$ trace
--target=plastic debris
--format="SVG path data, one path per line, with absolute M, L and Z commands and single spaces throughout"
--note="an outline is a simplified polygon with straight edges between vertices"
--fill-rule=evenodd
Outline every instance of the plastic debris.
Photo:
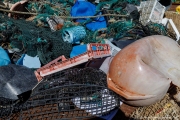
M 165 27 L 166 26 L 170 25 L 175 33 L 176 35 L 176 41 L 178 42 L 180 39 L 180 34 L 177 28 L 172 20 L 173 19 L 169 19 L 165 18 L 163 19 L 162 20 L 162 25 L 163 23 Z
M 114 56 L 122 49 L 118 46 L 119 47 L 115 47 L 118 45 L 114 46 L 116 45 L 112 45 L 114 44 L 109 41 L 110 40 L 105 39 L 105 43 L 110 45 L 111 53 L 112 56 Z
M 12 11 L 18 11 L 27 12 L 29 11 L 25 8 L 28 2 L 28 0 L 23 0 L 18 2 L 17 2 L 14 4 L 11 5 L 13 6 L 9 9 Z M 16 14 L 11 15 L 13 14 L 11 13 L 9 13 L 8 16 L 11 17 L 12 17 L 16 18 L 20 16 L 23 17 L 21 16 L 25 17 L 29 17 L 29 15 L 24 15 L 20 14 L 22 15 Z
M 75 105 L 79 108 L 85 110 L 89 113 L 93 115 L 100 114 L 113 110 L 117 105 L 116 100 L 110 95 L 108 94 L 109 90 L 105 89 L 103 90 L 102 90 L 97 93 L 95 93 L 90 96 L 84 98 L 82 97 L 77 97 L 73 99 L 72 100 Z M 98 99 L 98 101 L 94 102 L 93 101 L 95 100 Z M 111 106 L 108 106 L 108 104 L 111 104 Z M 90 108 L 95 108 L 93 109 L 88 109 Z M 105 106 L 103 107 L 100 106 Z
M 84 53 L 69 59 L 67 59 L 63 56 L 61 56 L 58 58 L 52 61 L 44 66 L 40 68 L 35 71 L 35 74 L 38 80 L 38 81 L 42 80 L 43 77 L 57 72 L 60 71 L 61 71 L 68 68 L 81 64 L 88 61 L 89 59 L 93 58 L 97 58 L 106 57 L 111 55 L 110 50 L 110 48 L 108 44 L 95 44 L 92 43 L 87 45 L 87 52 Z M 95 46 L 96 48 L 96 50 L 93 50 L 92 47 Z
M 11 63 L 10 59 L 6 51 L 1 47 L 0 48 L 0 66 L 2 66 L 7 65 Z
M 107 74 L 108 74 L 109 68 L 110 65 L 113 58 L 114 57 L 107 57 L 102 64 L 99 69 L 106 73 Z
M 176 42 L 169 38 L 164 36 L 157 35 L 153 36 L 146 37 L 131 44 L 120 51 L 113 59 L 110 65 L 108 76 L 108 87 L 113 90 L 124 98 L 123 101 L 131 105 L 136 106 L 147 106 L 155 103 L 162 99 L 165 95 L 170 86 L 171 82 L 177 86 L 180 86 L 179 77 L 178 71 L 179 71 L 180 62 L 179 51 L 179 46 Z
M 180 13 L 180 6 L 177 6 L 176 9 L 176 11 L 179 15 Z
M 158 0 L 159 2 L 160 3 L 167 8 L 165 9 L 168 10 L 169 10 L 170 6 L 171 7 L 173 0 Z
M 38 56 L 32 57 L 27 55 L 27 54 L 23 54 L 25 55 L 21 55 L 23 56 L 18 60 L 16 64 L 18 65 L 22 65 L 27 67 L 30 68 L 37 69 L 35 68 L 40 68 L 41 66 L 41 64 Z
M 81 16 L 79 17 L 84 16 L 88 16 L 101 15 L 102 13 L 103 12 L 96 13 L 96 6 L 91 3 L 84 0 L 85 1 L 79 0 L 77 0 L 71 10 L 71 16 L 76 17 Z M 81 22 L 79 23 L 83 22 L 85 23 L 87 28 L 93 31 L 104 28 L 106 28 L 106 21 L 104 17 L 96 17 L 98 18 L 91 19 L 87 18 L 79 19 L 74 20 L 77 22 Z
M 58 30 L 62 28 L 64 23 L 64 20 L 56 16 L 52 16 L 51 18 L 47 17 L 46 19 L 52 31 L 54 31 Z
M 167 21 L 162 22 L 163 11 L 170 6 L 169 0 L 165 1 L 161 0 L 159 4 L 151 0 L 152 5 L 144 6 L 149 8 L 142 9 L 142 3 L 150 2 L 146 0 L 107 0 L 103 1 L 97 0 L 92 0 L 88 1 L 84 0 L 43 0 L 23 1 L 17 0 L 5 1 L 0 2 L 0 44 L 7 53 L 11 62 L 14 64 L 26 65 L 25 66 L 13 65 L 7 65 L 2 69 L 8 69 L 9 73 L 3 75 L 1 87 L 3 90 L 0 99 L 0 119 L 76 119 L 91 118 L 95 116 L 103 118 L 119 106 L 120 97 L 124 95 L 114 92 L 107 87 L 106 79 L 109 72 L 109 66 L 112 71 L 110 64 L 119 53 L 125 49 L 127 45 L 131 46 L 137 42 L 142 38 L 153 35 L 162 35 L 167 36 L 175 40 L 179 41 L 179 34 L 175 28 L 176 35 L 168 29 Z M 144 104 L 135 98 L 137 100 L 121 99 L 125 102 L 135 105 L 140 105 L 151 104 L 147 102 Z M 136 71 L 125 76 L 127 77 L 133 77 L 133 75 Z M 163 91 L 159 99 L 164 95 L 163 87 L 159 90 Z M 159 94 L 156 90 L 149 95 Z M 141 86 L 134 90 L 135 91 L 146 86 Z M 175 79 L 172 83 L 178 85 Z M 145 19 L 145 25 L 142 21 L 141 18 Z M 76 67 L 83 67 L 83 69 L 77 69 Z M 36 78 L 34 77 L 33 71 L 35 71 Z M 9 80 L 10 75 L 15 75 Z M 96 44 L 97 49 L 92 47 Z M 28 70 L 30 74 L 25 75 Z M 148 14 L 142 14 L 148 11 Z M 76 69 L 68 69 L 74 67 Z M 89 51 L 89 46 L 92 49 Z M 143 9 L 146 11 L 142 13 Z M 151 13 L 152 17 L 148 15 Z M 36 70 L 33 68 L 40 68 Z M 118 78 L 119 74 L 115 77 Z M 119 85 L 117 82 L 116 87 Z M 20 70 L 21 68 L 26 70 Z M 116 70 L 113 74 L 116 74 Z M 156 102 L 156 100 L 150 102 Z M 169 22 L 172 23 L 171 19 Z M 149 88 L 157 87 L 155 86 Z
M 0 108 L 1 117 L 5 119 L 12 119 L 10 118 L 19 119 L 19 118 L 26 119 L 37 119 L 35 118 L 43 119 L 45 116 L 51 119 L 55 118 L 58 119 L 72 119 L 72 113 L 74 118 L 79 119 L 88 118 L 92 118 L 96 117 L 107 116 L 111 112 L 110 110 L 114 108 L 118 108 L 120 104 L 118 95 L 112 91 L 107 89 L 107 83 L 106 78 L 107 76 L 100 70 L 95 69 L 91 68 L 87 68 L 81 69 L 76 68 L 74 69 L 68 69 L 64 71 L 59 72 L 49 76 L 46 76 L 43 81 L 40 82 L 38 86 L 34 88 L 29 99 L 24 102 L 18 102 L 12 106 L 11 101 L 3 101 L 3 98 L 0 105 L 7 108 Z M 79 97 L 83 99 L 76 99 L 76 103 L 82 103 L 76 105 L 74 100 Z M 85 107 L 83 105 L 89 106 L 83 110 L 79 108 Z M 9 107 L 5 106 L 9 104 Z
M 38 82 L 35 76 L 33 71 L 27 67 L 18 65 L 10 64 L 11 65 L 1 66 L 0 69 L 1 74 L 0 77 L 0 89 L 1 87 L 0 97 L 1 97 L 13 100 L 18 100 L 21 94 L 25 93 L 23 92 L 31 91 L 34 86 L 35 88 L 35 84 L 36 86 Z
M 87 50 L 87 44 L 83 45 L 80 45 L 74 46 L 70 54 L 70 58 L 74 57 L 86 52 Z
M 136 41 L 136 40 L 125 38 L 125 40 L 113 40 L 112 43 L 113 44 L 119 48 L 122 49 L 126 47 L 128 45 Z
M 73 44 L 80 44 L 80 40 L 84 39 L 86 36 L 86 31 L 84 27 L 82 26 L 74 26 L 76 27 L 72 27 L 63 29 L 62 33 L 62 37 L 65 43 L 66 42 Z
M 150 21 L 156 23 L 160 23 L 164 15 L 165 9 L 166 8 L 162 5 L 156 0 L 149 0 L 147 1 L 141 2 L 140 7 L 141 13 L 140 17 L 140 21 L 141 21 L 143 25 L 145 25 Z

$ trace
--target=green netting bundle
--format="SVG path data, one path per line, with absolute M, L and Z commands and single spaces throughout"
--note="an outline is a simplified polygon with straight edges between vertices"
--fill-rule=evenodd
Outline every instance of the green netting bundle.
M 52 44 L 52 50 L 51 48 L 53 55 L 53 59 L 54 59 L 60 56 L 61 55 L 59 51 L 63 51 L 63 54 L 67 56 L 69 56 L 69 52 L 70 53 L 72 49 L 72 45 L 65 42 L 61 42 L 64 40 L 62 40 L 62 36 L 60 32 L 55 32 L 57 33 L 52 33 L 57 35 L 54 35 L 59 37 L 54 38 L 51 40 Z M 64 51 L 65 50 L 67 51 Z
M 53 8 L 53 7 L 46 3 L 47 4 L 43 4 L 38 2 L 31 2 L 26 6 L 28 6 L 27 9 L 33 12 L 40 13 L 41 14 L 45 13 L 51 15 L 58 15 L 58 9 L 57 8 Z
M 19 50 L 23 50 L 24 53 L 29 55 L 30 56 L 34 57 L 34 56 L 38 55 L 40 59 L 43 64 L 47 64 L 49 62 L 62 55 L 64 55 L 67 57 L 69 57 L 72 47 L 72 45 L 63 41 L 62 38 L 61 31 L 51 32 L 50 28 L 41 27 L 37 27 L 33 22 L 28 22 L 22 19 L 17 20 L 11 19 L 9 18 L 5 15 L 0 14 L 0 24 L 4 23 L 5 21 L 5 24 L 7 20 L 13 23 L 12 26 L 8 27 L 11 29 L 6 30 L 8 29 L 4 30 L 4 31 L 9 33 L 9 37 L 7 39 L 9 42 L 12 48 L 18 48 Z M 0 33 L 1 35 L 1 31 Z
M 48 1 L 29 1 L 27 9 L 32 12 L 39 13 L 34 20 L 34 22 L 28 22 L 22 19 L 17 20 L 11 19 L 4 15 L 0 14 L 0 41 L 9 41 L 11 48 L 17 48 L 24 51 L 27 54 L 31 56 L 39 56 L 42 63 L 45 64 L 58 57 L 61 55 L 66 55 L 64 56 L 69 57 L 69 53 L 71 52 L 72 46 L 71 44 L 67 43 L 62 40 L 61 30 L 66 29 L 64 28 L 76 26 L 73 21 L 74 20 L 69 18 L 64 19 L 64 23 L 63 28 L 59 31 L 51 32 L 50 28 L 46 20 L 46 18 L 52 15 L 63 16 L 70 16 L 70 9 L 74 4 L 73 0 L 50 0 L 52 1 L 46 0 Z M 89 43 L 94 43 L 101 42 L 104 38 L 108 39 L 109 38 L 120 39 L 126 37 L 130 37 L 133 39 L 139 39 L 151 35 L 163 35 L 168 36 L 174 39 L 176 39 L 174 35 L 169 32 L 167 28 L 160 24 L 149 23 L 147 26 L 143 26 L 142 24 L 138 22 L 138 14 L 136 10 L 135 13 L 129 15 L 129 17 L 118 17 L 112 22 L 108 23 L 106 30 L 102 30 L 92 31 L 86 29 L 86 34 L 87 34 L 85 38 L 80 41 L 86 44 Z M 108 4 L 109 6 L 107 11 L 111 14 L 119 14 L 128 16 L 126 9 L 127 3 L 132 4 L 139 4 L 140 0 L 115 0 L 111 1 L 105 0 L 97 4 L 97 10 L 102 8 Z M 86 23 L 94 19 L 89 19 L 81 24 L 78 24 L 85 27 Z M 115 18 L 113 15 L 109 18 Z M 44 27 L 38 27 L 42 25 Z
M 147 0 L 104 0 L 106 1 L 99 2 L 97 5 L 96 9 L 97 11 L 102 10 L 103 6 L 104 7 L 107 9 L 113 10 L 116 11 L 121 11 L 125 6 L 127 4 L 140 5 L 140 3 L 141 1 L 145 1 Z
M 133 21 L 129 20 L 130 21 L 122 21 L 116 22 L 110 25 L 109 26 L 107 29 L 107 35 L 110 37 L 116 38 L 114 39 L 120 38 L 124 36 L 128 30 L 132 29 L 135 25 Z
M 44 42 L 38 42 L 37 45 L 38 45 L 37 49 L 37 53 L 40 59 L 43 64 L 46 64 L 54 59 L 52 59 L 53 54 L 50 50 L 51 48 L 50 43 Z
M 69 57 L 70 53 L 72 49 L 72 45 L 66 42 L 63 42 L 62 38 L 61 31 L 51 32 L 50 33 L 48 28 L 48 31 L 44 31 L 41 33 L 39 33 L 39 37 L 47 41 L 42 41 L 37 43 L 37 47 L 38 55 L 40 58 L 43 64 L 46 64 L 51 61 L 62 55 L 66 55 L 64 56 Z
M 139 22 L 135 20 L 135 21 L 127 19 L 124 20 L 112 23 L 107 26 L 107 29 L 94 31 L 89 31 L 91 30 L 86 29 L 86 37 L 83 39 L 81 41 L 86 44 L 89 43 L 95 43 L 100 42 L 104 39 L 111 38 L 117 39 L 121 39 L 125 37 L 128 37 L 136 40 L 147 36 L 154 35 L 162 35 L 170 37 L 173 39 L 176 39 L 175 35 L 169 31 L 166 27 L 161 24 L 155 23 L 151 23 L 151 22 L 145 26 L 144 26 Z M 71 27 L 76 26 L 71 22 L 68 23 L 70 24 L 65 24 L 67 25 L 62 28 L 64 29 L 67 27 Z M 85 27 L 85 25 L 81 24 L 81 25 Z M 104 36 L 101 35 L 104 34 Z
M 98 39 L 97 40 L 98 30 L 94 31 L 86 30 L 86 35 L 87 33 L 86 37 L 81 41 L 86 44 L 91 43 L 95 43 L 100 42 L 100 39 Z
M 131 21 L 119 21 L 119 22 L 111 24 L 107 29 L 107 36 L 108 38 L 121 39 L 125 37 L 128 37 L 133 39 L 136 40 L 140 39 L 147 36 L 154 35 L 162 35 L 167 36 L 175 40 L 176 38 L 176 36 L 171 32 L 166 28 L 168 27 L 163 26 L 163 24 L 154 23 L 150 22 L 145 26 L 144 26 L 140 23 L 136 21 L 137 22 Z

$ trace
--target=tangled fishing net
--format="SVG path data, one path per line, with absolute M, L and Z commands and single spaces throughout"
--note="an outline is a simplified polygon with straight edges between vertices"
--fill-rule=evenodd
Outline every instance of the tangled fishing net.
M 1 28 L 0 32 L 1 38 L 1 44 L 2 46 L 3 44 L 5 49 L 5 45 L 4 44 L 8 44 L 6 46 L 7 49 L 9 47 L 14 48 L 18 48 L 19 50 L 20 51 L 29 55 L 30 56 L 34 57 L 34 56 L 38 55 L 40 59 L 43 64 L 46 64 L 56 58 L 62 55 L 64 55 L 68 58 L 72 48 L 72 45 L 63 41 L 61 33 L 59 31 L 55 32 L 52 33 L 49 28 L 42 27 L 38 27 L 32 22 L 28 22 L 22 19 L 16 20 L 8 18 L 6 15 L 0 14 L 0 17 L 3 19 L 0 19 L 0 23 Z
M 74 68 L 50 75 L 44 78 L 42 82 L 33 90 L 30 97 L 27 101 L 23 101 L 23 98 L 18 102 L 7 101 L 3 99 L 0 99 L 1 101 L 0 113 L 0 117 L 4 119 L 43 119 L 56 119 L 89 118 L 96 116 L 101 116 L 106 115 L 112 110 L 119 106 L 120 102 L 119 96 L 115 93 L 107 88 L 106 78 L 106 74 L 102 71 L 91 68 Z
M 24 6 L 29 13 L 36 13 L 29 16 L 30 18 L 33 17 L 30 22 L 25 21 L 26 17 L 22 19 L 12 19 L 7 16 L 7 12 L 1 12 L 0 17 L 0 44 L 3 48 L 11 51 L 15 51 L 15 54 L 19 53 L 21 54 L 25 53 L 33 57 L 37 55 L 39 56 L 40 60 L 43 65 L 62 55 L 64 55 L 68 58 L 72 49 L 72 45 L 63 41 L 62 36 L 62 31 L 67 28 L 77 26 L 77 25 L 74 21 L 73 17 L 70 17 L 71 8 L 74 4 L 73 0 L 45 0 L 41 1 L 34 0 L 30 1 Z M 86 28 L 86 37 L 80 41 L 85 44 L 90 43 L 94 43 L 103 42 L 103 39 L 109 39 L 113 38 L 115 40 L 119 40 L 123 39 L 127 37 L 130 39 L 137 40 L 147 36 L 154 35 L 164 35 L 176 40 L 176 36 L 172 33 L 164 26 L 162 24 L 152 23 L 151 22 L 144 26 L 139 22 L 139 12 L 136 10 L 130 13 L 128 11 L 127 4 L 139 5 L 141 1 L 137 0 L 114 0 L 110 1 L 104 0 L 98 3 L 95 1 L 90 1 L 96 5 L 96 13 L 102 12 L 104 14 L 111 14 L 104 17 L 107 23 L 107 27 L 103 29 L 94 31 L 88 30 L 86 27 L 87 23 L 94 20 L 94 18 L 90 18 L 86 21 L 78 24 Z M 51 16 L 55 16 L 64 19 L 64 23 L 62 29 L 55 32 L 52 32 L 50 29 L 46 18 Z M 14 3 L 20 0 L 14 0 L 7 3 Z M 14 15 L 12 12 L 12 17 Z M 20 15 L 16 13 L 15 15 Z
M 107 88 L 106 76 L 102 71 L 89 68 L 82 69 L 78 68 L 74 69 L 70 69 L 45 77 L 32 91 L 28 91 L 24 97 L 24 95 L 20 96 L 19 100 L 15 101 L 3 98 L 0 98 L 0 118 L 5 119 L 53 119 L 90 118 L 90 117 L 107 115 L 110 111 L 119 106 L 119 96 Z M 0 45 L 5 49 L 9 51 L 14 51 L 12 56 L 21 56 L 21 54 L 27 54 L 33 57 L 38 55 L 41 62 L 44 65 L 62 55 L 68 58 L 72 49 L 72 44 L 63 41 L 62 36 L 62 31 L 67 28 L 78 26 L 74 22 L 74 18 L 70 17 L 71 8 L 74 4 L 74 0 L 30 0 L 25 7 L 27 12 L 36 14 L 28 14 L 28 16 L 18 17 L 19 14 L 13 14 L 12 12 L 13 17 L 9 19 L 7 12 L 0 12 Z M 120 40 L 127 37 L 130 39 L 137 40 L 144 37 L 152 35 L 165 35 L 175 40 L 176 36 L 172 33 L 164 26 L 161 24 L 153 23 L 149 22 L 145 27 L 139 21 L 140 13 L 136 10 L 129 14 L 127 8 L 127 4 L 139 5 L 141 0 L 102 0 L 99 4 L 92 0 L 92 3 L 96 4 L 96 11 L 106 15 L 105 17 L 107 24 L 107 28 L 94 31 L 87 29 L 86 26 L 87 23 L 94 20 L 94 18 L 90 18 L 86 21 L 78 24 L 80 26 L 84 26 L 86 29 L 86 37 L 80 41 L 85 44 L 103 42 L 103 39 L 109 39 Z M 168 113 L 167 109 L 163 107 L 166 106 L 171 110 L 173 116 L 178 117 L 179 109 L 174 102 L 173 103 L 167 95 L 161 102 L 149 107 L 138 108 L 138 110 L 130 117 L 138 119 L 141 116 L 147 117 L 147 114 L 151 116 L 157 116 L 159 117 L 164 115 L 162 109 Z M 52 32 L 46 19 L 46 17 L 56 16 L 63 19 L 64 23 L 62 29 Z M 9 3 L 15 3 L 21 0 L 14 0 Z M 18 61 L 13 59 L 15 64 Z M 175 109 L 172 111 L 169 106 Z
M 167 95 L 160 101 L 150 106 L 144 107 L 140 107 L 135 110 L 131 115 L 130 117 L 136 120 L 140 120 L 145 119 L 152 120 L 156 119 L 157 120 L 163 119 L 172 120 L 172 119 L 175 120 L 179 120 L 180 118 L 180 107 L 178 105 L 173 99 L 169 97 L 169 94 L 165 94 Z

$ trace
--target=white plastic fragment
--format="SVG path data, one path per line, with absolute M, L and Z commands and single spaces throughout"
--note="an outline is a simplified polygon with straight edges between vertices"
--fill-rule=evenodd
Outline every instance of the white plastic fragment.
M 141 2 L 140 7 L 140 17 L 139 21 L 144 25 L 145 25 L 149 22 L 151 21 L 152 22 L 156 23 L 160 23 L 164 15 L 166 7 L 162 5 L 156 0 L 147 0 L 149 1 L 145 1 Z

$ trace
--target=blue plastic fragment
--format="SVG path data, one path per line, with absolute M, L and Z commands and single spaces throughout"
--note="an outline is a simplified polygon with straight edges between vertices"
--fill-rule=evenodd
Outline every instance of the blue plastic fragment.
M 0 48 L 0 66 L 2 66 L 7 65 L 11 63 L 10 60 L 10 59 L 6 51 L 1 47 Z
M 87 44 L 83 45 L 80 45 L 74 46 L 70 54 L 70 58 L 77 56 L 86 52 L 87 52 Z M 92 50 L 96 50 L 96 46 L 95 48 L 93 45 Z
M 75 17 L 82 16 L 94 16 L 96 13 L 96 6 L 93 4 L 89 2 L 82 0 L 77 0 L 74 5 L 71 9 L 71 16 Z M 107 24 L 106 25 L 106 21 L 104 17 L 97 17 L 99 18 L 92 19 L 92 21 L 86 24 L 86 27 L 90 30 L 94 31 L 99 29 L 106 28 Z M 84 18 L 82 19 L 77 19 L 74 21 L 79 22 L 84 22 L 90 19 L 91 18 Z M 103 13 L 99 12 L 98 15 L 102 14 Z
M 40 68 L 41 66 L 41 64 L 38 56 L 33 57 L 29 56 L 26 54 L 22 54 L 21 58 L 17 61 L 16 65 L 21 65 L 25 66 L 29 68 Z

